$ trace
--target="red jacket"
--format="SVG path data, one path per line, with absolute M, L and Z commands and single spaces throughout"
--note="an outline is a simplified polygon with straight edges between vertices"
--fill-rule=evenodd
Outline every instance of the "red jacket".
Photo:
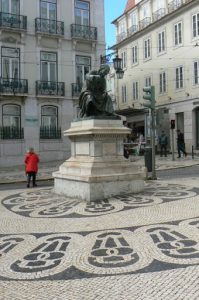
M 26 166 L 25 167 L 25 171 L 28 172 L 37 172 L 38 170 L 39 157 L 37 157 L 39 156 L 35 153 L 28 152 L 30 153 L 26 154 L 25 159 L 24 161 Z

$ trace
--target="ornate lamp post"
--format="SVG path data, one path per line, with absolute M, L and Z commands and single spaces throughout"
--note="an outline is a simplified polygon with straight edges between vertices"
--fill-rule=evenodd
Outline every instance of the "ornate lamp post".
M 122 79 L 124 74 L 124 72 L 122 68 L 122 59 L 118 57 L 118 56 L 117 52 L 112 52 L 114 53 L 111 53 L 107 55 L 103 56 L 101 54 L 100 59 L 100 61 L 101 65 L 105 64 L 110 61 L 111 57 L 111 56 L 116 54 L 115 58 L 113 60 L 113 65 L 118 79 Z

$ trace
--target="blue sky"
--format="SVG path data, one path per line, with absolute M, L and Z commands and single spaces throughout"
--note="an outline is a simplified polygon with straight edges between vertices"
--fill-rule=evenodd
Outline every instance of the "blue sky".
M 111 22 L 122 14 L 123 14 L 127 1 L 128 0 L 104 0 L 105 8 L 105 23 L 106 41 L 106 47 L 111 46 L 114 44 L 115 44 L 115 27 Z

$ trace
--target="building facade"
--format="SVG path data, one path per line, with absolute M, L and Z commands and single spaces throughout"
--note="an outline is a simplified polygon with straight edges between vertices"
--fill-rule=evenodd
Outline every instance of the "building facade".
M 118 105 L 117 111 L 127 116 L 127 121 L 132 128 L 136 128 L 147 136 L 149 133 L 150 119 L 146 110 L 143 110 L 143 87 L 154 85 L 156 97 L 156 127 L 157 135 L 164 129 L 169 136 L 170 132 L 170 121 L 175 119 L 176 127 L 184 132 L 187 151 L 191 153 L 192 145 L 197 153 L 199 149 L 199 54 L 199 2 L 195 0 L 144 0 L 140 1 L 132 0 L 128 0 L 124 13 L 113 22 L 116 27 L 117 42 L 112 49 L 116 49 L 123 62 L 124 75 L 123 80 L 118 81 L 119 86 L 116 100 Z
M 25 152 L 31 146 L 39 153 L 41 161 L 62 160 L 70 156 L 70 144 L 68 139 L 63 136 L 63 131 L 69 128 L 71 122 L 76 115 L 78 98 L 86 74 L 93 68 L 98 68 L 100 63 L 100 55 L 104 53 L 105 46 L 104 21 L 104 0 L 0 0 L 0 48 L 1 52 L 0 99 L 0 166 L 9 166 L 22 164 Z

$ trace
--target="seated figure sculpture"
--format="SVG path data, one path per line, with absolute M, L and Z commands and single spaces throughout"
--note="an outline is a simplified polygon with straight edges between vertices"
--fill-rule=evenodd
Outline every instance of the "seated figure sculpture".
M 85 84 L 83 88 L 79 97 L 79 109 L 80 107 L 79 117 L 82 118 L 98 116 L 100 117 L 115 116 L 116 118 L 114 111 L 111 97 L 108 94 L 106 90 L 106 81 L 105 76 L 109 73 L 110 69 L 111 68 L 107 65 L 102 65 L 99 70 L 94 70 L 87 74 Z

